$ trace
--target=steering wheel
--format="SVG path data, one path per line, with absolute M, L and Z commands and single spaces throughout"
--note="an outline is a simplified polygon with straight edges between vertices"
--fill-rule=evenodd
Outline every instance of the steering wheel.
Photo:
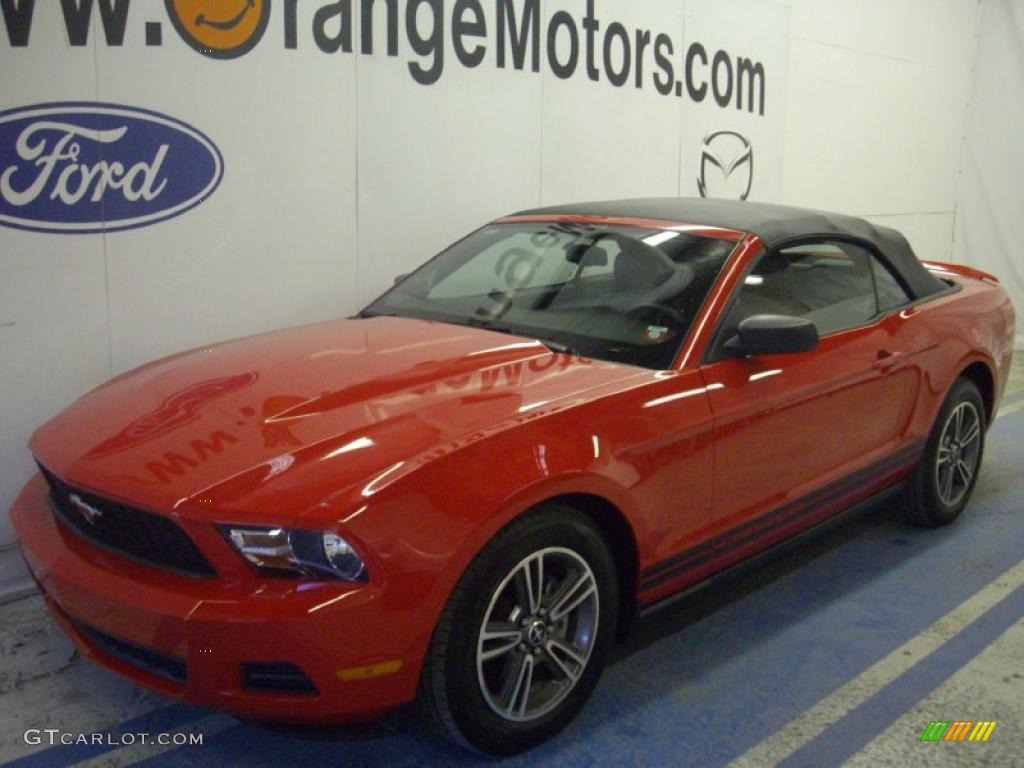
M 657 313 L 662 318 L 667 318 L 671 319 L 673 328 L 681 328 L 686 326 L 687 322 L 685 316 L 677 310 L 665 304 L 657 302 L 653 302 L 636 306 L 626 311 L 625 316 L 643 323 L 645 316 L 648 320 L 651 313 Z

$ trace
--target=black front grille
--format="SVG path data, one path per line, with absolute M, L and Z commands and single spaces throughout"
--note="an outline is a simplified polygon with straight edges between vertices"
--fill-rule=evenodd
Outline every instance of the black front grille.
M 186 677 L 186 663 L 182 660 L 111 636 L 85 624 L 75 622 L 76 629 L 92 644 L 107 654 L 154 674 L 180 684 L 184 684 Z
M 317 694 L 318 690 L 305 674 L 295 665 L 287 662 L 255 662 L 242 664 L 242 681 L 244 690 L 256 692 L 274 693 Z
M 174 520 L 100 497 L 69 485 L 41 466 L 40 470 L 50 484 L 54 510 L 58 520 L 77 535 L 100 547 L 151 566 L 174 571 L 195 577 L 212 577 L 216 572 L 182 528 Z

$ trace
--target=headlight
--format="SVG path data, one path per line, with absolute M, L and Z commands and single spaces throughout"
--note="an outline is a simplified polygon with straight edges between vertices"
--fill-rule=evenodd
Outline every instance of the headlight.
M 250 526 L 220 525 L 220 529 L 241 555 L 262 575 L 341 579 L 357 582 L 367 582 L 365 563 L 344 538 L 330 531 L 323 531 Z

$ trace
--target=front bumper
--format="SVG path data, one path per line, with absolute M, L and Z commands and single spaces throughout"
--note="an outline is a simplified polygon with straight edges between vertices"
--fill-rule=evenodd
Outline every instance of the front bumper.
M 384 589 L 378 585 L 343 585 L 278 579 L 234 578 L 195 579 L 156 569 L 94 548 L 57 523 L 47 501 L 48 488 L 41 476 L 35 475 L 16 500 L 9 513 L 27 563 L 53 617 L 86 656 L 144 686 L 197 705 L 221 709 L 246 719 L 301 724 L 320 724 L 371 720 L 415 698 L 418 674 L 429 633 L 405 626 L 389 608 Z M 275 693 L 247 690 L 242 665 L 292 664 L 316 686 L 313 693 Z M 168 664 L 180 674 L 168 674 Z

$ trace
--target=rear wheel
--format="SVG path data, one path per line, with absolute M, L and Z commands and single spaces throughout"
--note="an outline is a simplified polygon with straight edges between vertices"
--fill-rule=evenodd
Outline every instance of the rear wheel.
M 968 379 L 961 378 L 956 381 L 941 409 L 931 432 L 921 461 L 912 476 L 905 498 L 906 514 L 911 523 L 924 527 L 935 527 L 947 524 L 956 519 L 966 505 L 975 485 L 983 456 L 986 421 L 984 404 L 977 386 Z
M 506 527 L 474 559 L 451 596 L 434 633 L 421 680 L 421 702 L 430 717 L 448 738 L 475 750 L 495 754 L 513 754 L 531 748 L 555 735 L 571 721 L 592 693 L 603 668 L 616 623 L 618 596 L 613 560 L 602 537 L 589 518 L 566 506 L 549 504 L 535 510 Z

